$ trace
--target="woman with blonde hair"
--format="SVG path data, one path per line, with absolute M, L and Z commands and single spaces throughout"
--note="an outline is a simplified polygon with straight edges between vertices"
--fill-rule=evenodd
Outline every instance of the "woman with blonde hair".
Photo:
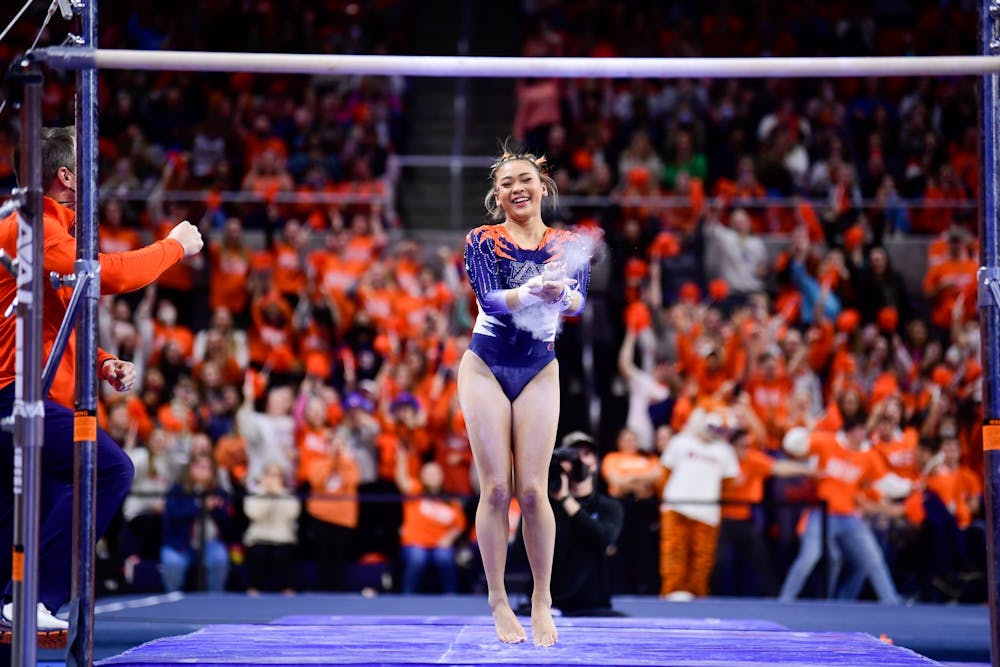
M 544 171 L 544 159 L 530 153 L 505 151 L 490 169 L 491 187 L 484 201 L 488 212 L 498 224 L 479 226 L 467 235 L 464 264 L 480 308 L 468 350 L 463 356 L 458 373 L 458 388 L 481 490 L 475 521 L 488 587 L 488 598 L 500 640 L 508 644 L 526 641 L 526 634 L 510 606 L 504 584 L 508 531 L 508 508 L 515 495 L 522 509 L 524 538 L 534 584 L 531 609 L 533 641 L 540 646 L 554 645 L 558 637 L 551 613 L 550 585 L 555 525 L 547 490 L 548 471 L 557 429 L 560 404 L 558 366 L 555 357 L 554 342 L 562 315 L 582 312 L 589 276 L 589 254 L 581 236 L 546 226 L 540 213 L 543 199 L 556 193 L 555 182 Z

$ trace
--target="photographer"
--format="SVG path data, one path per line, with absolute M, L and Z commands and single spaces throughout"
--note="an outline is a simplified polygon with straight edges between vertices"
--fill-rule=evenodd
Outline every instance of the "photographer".
M 595 484 L 598 462 L 594 440 L 578 430 L 565 436 L 553 454 L 549 480 L 549 491 L 555 517 L 556 529 L 551 589 L 554 606 L 567 616 L 622 616 L 611 608 L 608 555 L 620 533 L 623 522 L 623 510 L 618 502 L 596 491 Z

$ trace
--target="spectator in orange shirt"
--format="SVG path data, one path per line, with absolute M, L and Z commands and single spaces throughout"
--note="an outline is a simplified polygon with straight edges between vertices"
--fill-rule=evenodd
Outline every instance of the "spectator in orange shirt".
M 608 486 L 608 494 L 623 507 L 623 523 L 617 543 L 618 547 L 615 557 L 620 569 L 624 566 L 628 571 L 619 571 L 619 576 L 624 579 L 625 592 L 632 594 L 656 594 L 659 590 L 659 575 L 656 557 L 659 541 L 659 501 L 657 497 L 657 488 L 661 475 L 661 469 L 656 457 L 641 451 L 636 434 L 627 428 L 620 431 L 616 442 L 617 450 L 607 453 L 601 463 L 601 473 Z
M 894 395 L 884 399 L 874 407 L 869 423 L 873 450 L 880 454 L 889 470 L 907 479 L 916 480 L 920 475 L 916 458 L 916 449 L 919 435 L 914 428 L 904 427 L 902 401 Z
M 428 565 L 433 564 L 437 572 L 439 584 L 444 593 L 456 593 L 458 572 L 455 557 L 455 542 L 465 529 L 466 521 L 463 509 L 458 501 L 441 495 L 443 479 L 443 474 L 438 463 L 426 463 L 421 467 L 418 481 L 410 475 L 407 463 L 409 454 L 404 445 L 397 457 L 396 474 L 396 483 L 402 493 L 407 496 L 403 504 L 403 521 L 400 537 L 401 554 L 404 568 L 401 592 L 405 594 L 417 593 L 422 589 L 421 580 Z
M 328 452 L 329 430 L 327 402 L 320 396 L 304 390 L 297 400 L 293 413 L 296 418 L 296 434 L 298 457 L 298 467 L 295 480 L 300 484 L 308 481 L 309 473 L 315 461 L 326 456 Z
M 239 321 L 246 321 L 246 312 L 249 300 L 249 293 L 247 283 L 250 272 L 250 252 L 244 243 L 242 221 L 236 217 L 231 217 L 226 220 L 221 240 L 209 243 L 210 283 L 210 305 L 213 311 L 222 308 L 228 309 Z
M 962 503 L 960 479 L 955 470 L 945 463 L 945 455 L 942 450 L 944 440 L 925 438 L 919 442 L 918 457 L 922 472 L 922 491 L 913 493 L 906 501 L 906 516 L 918 530 L 915 552 L 917 573 L 921 586 L 921 598 L 930 601 L 959 601 L 965 580 L 971 580 L 972 569 L 966 537 L 960 527 L 959 516 L 968 509 Z
M 157 365 L 166 345 L 171 342 L 177 344 L 179 353 L 186 361 L 193 357 L 194 334 L 188 327 L 178 323 L 178 310 L 172 301 L 161 299 L 158 306 L 156 318 L 153 322 L 153 337 L 150 364 Z
M 777 449 L 780 443 L 780 439 L 789 426 L 789 410 L 788 406 L 792 388 L 791 382 L 781 367 L 779 360 L 774 351 L 766 350 L 757 355 L 755 369 L 746 381 L 746 391 L 750 398 L 753 409 L 763 424 L 767 434 L 767 440 L 759 444 L 769 449 Z
M 778 586 L 759 517 L 756 512 L 764 497 L 764 481 L 770 477 L 796 477 L 813 473 L 807 464 L 787 459 L 775 459 L 752 446 L 753 438 L 750 431 L 744 428 L 738 428 L 728 436 L 739 459 L 740 471 L 737 477 L 723 481 L 721 498 L 723 502 L 716 563 L 712 578 L 711 590 L 713 595 L 762 595 L 774 598 L 778 593 Z
M 943 457 L 943 464 L 949 468 L 957 477 L 958 505 L 965 508 L 956 511 L 956 517 L 960 529 L 965 530 L 969 528 L 973 520 L 979 516 L 982 508 L 983 484 L 979 475 L 961 462 L 961 446 L 957 433 L 953 428 L 949 430 L 946 425 L 942 425 L 940 433 L 941 443 L 940 450 Z
M 977 263 L 967 256 L 964 245 L 966 234 L 959 228 L 952 228 L 948 234 L 948 252 L 947 259 L 929 269 L 922 283 L 924 295 L 930 302 L 931 309 L 930 322 L 936 329 L 935 338 L 944 339 L 951 327 L 956 300 L 975 286 Z
M 320 585 L 323 590 L 337 590 L 341 588 L 348 554 L 352 544 L 359 517 L 359 506 L 357 494 L 360 477 L 358 465 L 347 441 L 336 433 L 327 431 L 325 439 L 327 447 L 325 453 L 314 458 L 307 473 L 310 491 L 306 509 L 311 520 L 307 532 L 314 540 L 320 571 Z
M 251 309 L 254 326 L 251 328 L 249 345 L 250 353 L 250 361 L 260 368 L 267 368 L 277 373 L 287 373 L 296 366 L 295 341 L 293 327 L 293 310 L 285 299 L 279 294 L 273 291 L 255 300 Z
M 115 199 L 105 201 L 99 232 L 99 250 L 104 253 L 123 252 L 137 249 L 143 245 L 137 231 L 124 225 L 124 211 L 122 201 Z
M 854 568 L 870 580 L 882 604 L 899 604 L 901 599 L 896 589 L 881 550 L 868 524 L 858 514 L 857 498 L 863 486 L 870 486 L 879 496 L 901 498 L 909 494 L 911 484 L 887 471 L 878 454 L 865 450 L 865 418 L 859 415 L 844 421 L 842 430 L 835 433 L 812 431 L 799 427 L 788 430 L 783 442 L 784 451 L 794 456 L 816 456 L 819 479 L 817 496 L 828 503 L 828 553 L 831 559 L 829 590 L 841 595 L 837 585 L 842 560 L 845 556 Z M 799 554 L 788 573 L 778 599 L 790 602 L 798 596 L 821 555 L 821 511 L 813 509 L 807 514 Z
M 435 459 L 442 468 L 444 475 L 443 486 L 446 492 L 458 495 L 471 495 L 473 491 L 472 486 L 472 469 L 473 457 L 464 419 L 459 402 L 457 392 L 453 392 L 449 400 L 450 410 L 449 426 L 435 440 L 434 450 Z
M 271 282 L 274 289 L 294 308 L 304 295 L 308 284 L 307 265 L 305 253 L 308 242 L 309 231 L 296 219 L 289 219 L 284 224 L 280 238 L 272 243 L 270 250 L 272 264 L 271 269 Z

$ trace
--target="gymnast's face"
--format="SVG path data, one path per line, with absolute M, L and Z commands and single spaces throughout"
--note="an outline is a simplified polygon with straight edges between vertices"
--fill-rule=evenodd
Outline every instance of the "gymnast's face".
M 541 178 L 538 170 L 533 163 L 527 160 L 510 160 L 499 167 L 496 172 L 494 193 L 498 203 L 504 211 L 508 220 L 525 221 L 540 216 L 541 199 L 548 195 L 547 189 Z

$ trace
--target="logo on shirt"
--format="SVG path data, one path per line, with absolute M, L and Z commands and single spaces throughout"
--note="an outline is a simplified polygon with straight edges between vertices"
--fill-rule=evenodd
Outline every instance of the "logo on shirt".
M 528 260 L 523 262 L 511 261 L 510 278 L 510 282 L 512 286 L 519 286 L 533 278 L 541 275 L 541 270 L 534 261 Z

